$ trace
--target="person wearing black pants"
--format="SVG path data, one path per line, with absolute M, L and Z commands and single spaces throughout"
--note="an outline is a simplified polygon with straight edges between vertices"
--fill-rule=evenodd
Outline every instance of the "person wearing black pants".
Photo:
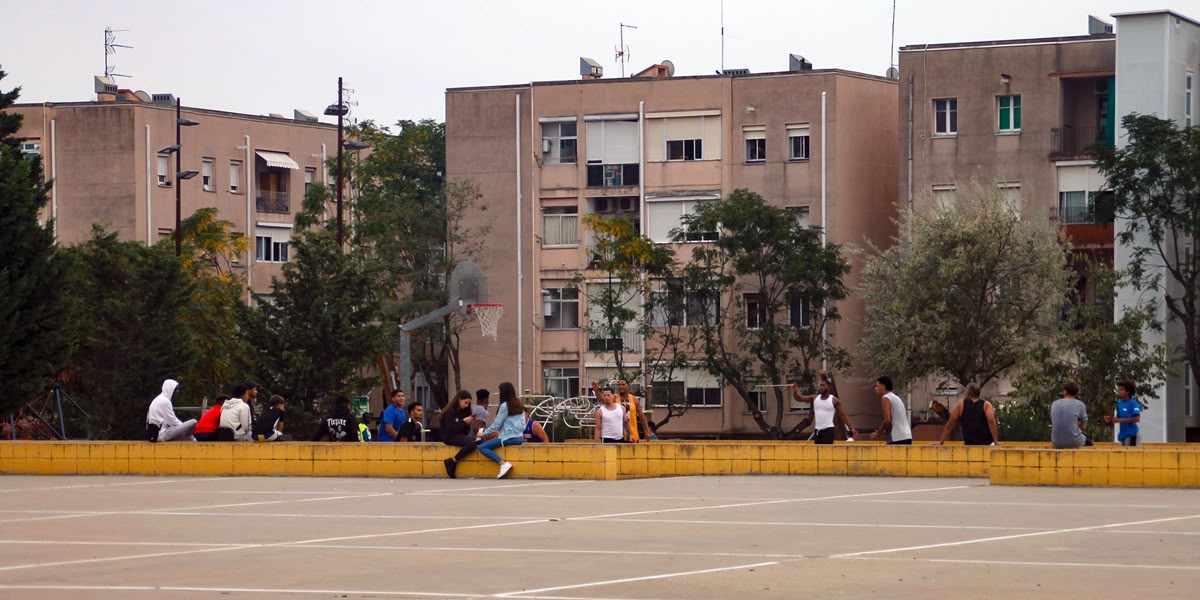
M 454 457 L 445 459 L 444 464 L 448 477 L 455 478 L 457 463 L 477 450 L 477 441 L 471 433 L 474 419 L 471 406 L 472 397 L 470 392 L 461 390 L 443 412 L 441 420 L 441 438 L 446 445 L 461 447 Z

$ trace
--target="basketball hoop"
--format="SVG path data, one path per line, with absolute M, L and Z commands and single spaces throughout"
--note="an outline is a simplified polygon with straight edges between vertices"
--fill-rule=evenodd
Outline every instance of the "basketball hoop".
M 491 303 L 478 303 L 470 306 L 470 311 L 476 315 L 480 326 L 482 336 L 491 336 L 494 340 L 498 340 L 498 324 L 503 312 L 503 304 Z

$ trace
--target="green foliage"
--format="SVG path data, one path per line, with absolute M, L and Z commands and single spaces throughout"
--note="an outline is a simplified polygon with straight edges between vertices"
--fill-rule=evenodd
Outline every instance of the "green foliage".
M 974 184 L 959 192 L 952 205 L 917 208 L 899 224 L 904 235 L 886 251 L 868 243 L 863 289 L 867 307 L 866 325 L 861 345 L 875 372 L 889 373 L 898 385 L 933 375 L 949 377 L 963 385 L 972 382 L 983 384 L 1034 359 L 1060 328 L 1058 309 L 1066 303 L 1073 277 L 1067 263 L 1068 249 L 1059 241 L 1056 229 L 1044 219 L 1021 219 L 997 190 Z
M 1178 128 L 1173 121 L 1149 115 L 1130 114 L 1121 119 L 1129 142 L 1122 148 L 1096 147 L 1098 165 L 1112 194 L 1115 214 L 1122 219 L 1117 235 L 1118 244 L 1129 251 L 1129 286 L 1136 290 L 1156 290 L 1162 292 L 1169 319 L 1178 323 L 1183 338 L 1181 346 L 1167 349 L 1170 353 L 1180 355 L 1190 366 L 1193 373 L 1200 373 L 1200 250 L 1200 191 L 1200 127 Z
M 291 260 L 282 267 L 283 277 L 273 279 L 271 299 L 261 299 L 255 308 L 242 310 L 240 333 L 244 342 L 253 349 L 250 367 L 263 387 L 289 400 L 289 432 L 303 436 L 305 424 L 311 423 L 322 409 L 319 400 L 341 394 L 349 396 L 370 388 L 370 383 L 360 375 L 384 344 L 376 286 L 379 277 L 361 250 L 343 251 L 337 244 L 335 232 L 329 227 L 313 227 L 297 231 L 290 244 Z M 314 186 L 304 203 L 303 218 L 297 216 L 296 223 L 317 223 L 327 193 L 321 186 Z
M 842 280 L 850 268 L 837 245 L 823 245 L 819 228 L 803 226 L 788 210 L 767 204 L 760 195 L 739 188 L 722 200 L 700 204 L 695 212 L 685 217 L 682 226 L 671 234 L 677 244 L 712 236 L 708 232 L 721 232 L 717 240 L 692 246 L 691 260 L 682 267 L 677 282 L 686 301 L 663 309 L 666 315 L 686 313 L 689 327 L 695 321 L 690 344 L 703 367 L 738 392 L 761 430 L 772 437 L 794 436 L 806 423 L 799 424 L 790 431 L 782 430 L 786 388 L 774 388 L 774 423 L 768 423 L 750 394 L 761 383 L 812 382 L 823 359 L 833 371 L 849 368 L 849 353 L 822 338 L 826 325 L 841 319 L 836 303 L 848 295 Z M 789 322 L 792 314 L 808 314 L 807 326 Z M 748 328 L 748 313 L 757 326 Z
M 1050 441 L 1050 425 L 1048 404 L 1013 401 L 993 402 L 997 423 L 997 428 L 1000 440 L 1005 442 L 1016 441 Z
M 71 324 L 67 318 L 67 301 L 64 295 L 64 262 L 57 256 L 52 223 L 39 223 L 39 213 L 48 201 L 49 184 L 44 182 L 41 157 L 23 158 L 14 135 L 22 125 L 20 115 L 2 112 L 16 101 L 20 88 L 0 93 L 0 249 L 0 382 L 0 416 L 6 416 L 49 388 L 50 381 L 63 366 L 70 350 Z M 0 69 L 0 81 L 6 74 Z
M 176 404 L 195 404 L 207 391 L 181 377 L 195 367 L 198 357 L 186 315 L 191 309 L 196 283 L 182 268 L 171 244 L 148 247 L 141 243 L 119 241 L 116 233 L 107 233 L 97 227 L 89 241 L 61 252 L 70 269 L 65 284 L 73 300 L 71 320 L 78 328 L 76 348 L 69 362 L 75 397 L 90 414 L 89 427 L 91 437 L 99 439 L 140 439 L 144 434 L 146 409 L 166 378 L 181 379 Z

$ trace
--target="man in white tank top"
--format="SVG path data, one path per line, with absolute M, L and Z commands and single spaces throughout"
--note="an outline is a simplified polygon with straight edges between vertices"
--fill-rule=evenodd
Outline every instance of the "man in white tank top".
M 828 381 L 822 380 L 819 385 L 817 395 L 800 395 L 796 383 L 792 384 L 793 398 L 797 401 L 811 403 L 813 408 L 814 444 L 833 444 L 835 437 L 835 423 L 838 418 L 849 428 L 851 440 L 857 436 L 857 432 L 844 412 L 837 397 L 831 393 Z
M 628 439 L 629 431 L 628 419 L 623 406 L 616 402 L 611 390 L 603 387 L 600 391 L 601 406 L 595 412 L 595 441 L 599 443 L 620 443 Z
M 912 441 L 911 429 L 907 409 L 899 396 L 893 393 L 893 383 L 889 376 L 883 376 L 878 378 L 874 387 L 875 392 L 880 395 L 883 420 L 881 424 L 871 436 L 872 441 L 886 438 L 888 445 L 911 445 Z

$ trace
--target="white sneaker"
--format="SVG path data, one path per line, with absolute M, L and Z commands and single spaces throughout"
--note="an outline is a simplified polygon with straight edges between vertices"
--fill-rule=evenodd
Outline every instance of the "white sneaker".
M 511 463 L 506 461 L 507 462 L 502 463 L 500 467 L 497 479 L 503 479 L 511 470 L 513 466 Z

